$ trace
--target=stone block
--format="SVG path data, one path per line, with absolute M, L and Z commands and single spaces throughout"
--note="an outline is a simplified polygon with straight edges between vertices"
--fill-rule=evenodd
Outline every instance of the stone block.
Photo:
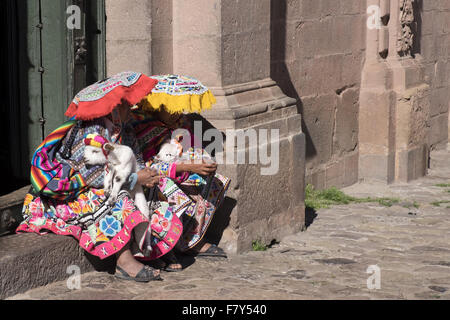
M 220 51 L 221 45 L 221 40 L 220 35 L 203 38 L 201 37 L 189 39 L 174 39 L 174 51 L 173 66 L 175 74 L 185 74 L 202 80 L 205 85 L 212 87 L 219 87 L 222 81 L 221 76 L 221 63 L 220 59 L 221 55 Z
M 151 5 L 150 1 L 132 0 L 106 0 L 105 3 L 106 14 L 109 20 L 113 20 L 132 21 L 135 19 L 139 19 L 151 21 Z M 127 23 L 122 26 L 128 26 L 132 27 L 134 25 L 131 23 Z
M 427 171 L 428 155 L 427 149 L 425 145 L 423 145 L 412 149 L 399 151 L 396 156 L 396 180 L 403 182 L 409 182 L 412 180 L 425 176 Z
M 450 114 L 449 112 L 448 125 L 448 136 L 450 142 Z
M 317 170 L 317 171 L 313 173 L 309 173 L 307 176 L 307 184 L 309 184 L 313 185 L 315 189 L 320 190 L 325 189 L 326 181 L 325 174 L 325 170 Z
M 365 1 L 355 0 L 341 0 L 339 5 L 340 9 L 340 13 L 344 15 L 355 15 L 366 11 Z M 336 7 L 336 2 L 334 2 L 334 3 Z
M 450 94 L 449 87 L 446 87 L 442 88 L 434 89 L 431 94 L 431 111 L 430 115 L 432 116 L 436 116 L 440 114 L 448 112 L 449 108 Z
M 448 121 L 448 114 L 446 113 L 433 117 L 431 117 L 430 122 L 430 131 L 428 145 L 432 146 L 448 141 L 448 127 L 447 129 Z
M 345 156 L 344 161 L 344 168 L 345 172 L 344 179 L 344 187 L 352 185 L 358 182 L 359 160 L 359 155 L 358 151 L 353 153 Z
M 299 21 L 302 17 L 302 1 L 294 0 L 287 0 L 287 5 L 284 7 L 280 5 L 275 0 L 273 8 L 274 7 L 278 7 L 282 9 L 286 9 L 284 14 L 286 18 L 287 21 L 292 21 L 290 20 Z M 281 16 L 283 15 L 278 15 Z
M 300 130 L 296 131 L 298 132 L 288 138 L 290 145 L 291 143 L 292 151 L 290 167 L 292 168 L 292 189 L 291 191 L 294 196 L 292 200 L 292 207 L 301 208 L 303 205 L 305 198 L 305 186 L 306 188 L 305 179 L 305 160 L 306 146 L 305 137 L 303 133 L 299 134 Z
M 295 61 L 303 57 L 305 48 L 304 47 L 304 39 L 305 35 L 303 31 L 305 23 L 302 21 L 289 21 L 280 25 L 279 24 L 277 31 L 272 35 L 273 48 L 277 50 L 272 50 L 273 54 L 281 59 L 286 63 Z
M 434 37 L 431 33 L 430 35 L 426 35 L 421 38 L 421 51 L 422 55 L 425 60 L 426 61 L 430 61 L 430 62 L 434 60 L 436 56 L 436 49 L 434 45 Z
M 422 30 L 422 36 L 431 35 L 432 35 L 433 31 L 433 18 L 434 12 L 432 11 L 426 11 L 422 12 L 422 27 L 421 32 Z
M 302 2 L 301 15 L 302 20 L 314 20 L 320 18 L 321 14 L 322 7 L 321 5 L 321 1 L 313 0 L 303 0 Z
M 354 52 L 355 48 L 359 49 L 365 42 L 361 35 L 363 34 L 364 28 L 359 17 L 344 15 L 346 16 L 341 16 L 333 17 L 332 22 L 331 30 L 329 31 L 330 37 L 331 35 L 330 41 L 325 41 L 328 40 L 324 38 L 323 45 L 330 47 L 333 53 L 341 53 L 350 54 Z
M 261 175 L 262 164 L 245 164 L 227 165 L 228 169 L 236 172 L 235 176 L 237 180 L 232 183 L 238 186 L 239 193 L 235 193 L 236 199 L 236 206 L 233 211 L 230 225 L 230 229 L 222 240 L 225 247 L 241 252 L 251 249 L 252 241 L 258 240 L 267 241 L 274 239 L 280 239 L 285 236 L 301 230 L 304 224 L 304 187 L 305 181 L 304 166 L 305 142 L 303 133 L 298 133 L 279 140 L 279 171 L 272 175 Z M 246 148 L 245 153 L 252 153 L 252 146 Z M 282 123 L 273 124 L 272 127 L 279 126 Z
M 336 1 L 330 0 L 321 0 L 321 17 L 322 19 L 327 17 L 334 16 L 338 15 L 339 13 L 338 9 L 336 5 Z
M 359 179 L 365 182 L 376 181 L 387 183 L 392 183 L 395 178 L 395 155 L 393 154 L 384 155 L 370 154 L 360 154 L 359 163 Z
M 447 86 L 449 82 L 449 78 L 448 76 L 450 73 L 450 61 L 440 60 L 436 62 L 435 68 L 436 74 L 433 82 L 433 86 L 436 87 L 443 87 Z
M 152 74 L 173 74 L 173 43 L 171 39 L 152 39 L 152 51 L 151 55 L 152 61 Z
M 360 98 L 359 127 L 365 130 L 359 130 L 360 151 L 364 154 L 387 154 L 393 145 L 393 125 L 394 121 L 393 116 L 393 108 L 395 96 L 391 91 L 391 93 L 384 91 L 374 91 L 362 90 Z
M 53 282 L 68 279 L 73 273 L 68 273 L 68 266 L 78 266 L 81 273 L 95 270 L 111 270 L 115 263 L 110 259 L 100 261 L 98 258 L 85 254 L 84 250 L 80 247 L 75 239 L 67 236 L 59 236 L 51 234 L 41 236 L 29 233 L 8 236 L 0 238 L 0 274 L 0 299 L 17 294 L 22 293 L 33 288 L 44 286 Z
M 107 73 L 109 76 L 126 70 L 130 70 L 143 73 L 147 75 L 152 74 L 151 69 L 151 43 L 144 41 L 125 41 L 122 40 L 118 41 L 107 41 L 106 45 Z
M 333 137 L 333 154 L 338 155 L 344 152 L 349 152 L 354 151 L 358 144 L 358 130 L 359 108 L 359 88 L 351 88 L 346 90 L 338 97 L 337 108 L 335 123 L 335 131 Z
M 192 37 L 213 37 L 220 34 L 221 23 L 220 18 L 221 20 L 222 1 L 214 0 L 187 0 L 183 1 L 179 1 L 173 2 L 173 22 L 174 40 L 177 41 L 182 38 L 186 39 Z
M 267 30 L 260 30 L 249 33 L 240 33 L 235 35 L 234 42 L 231 51 L 225 45 L 222 54 L 223 63 L 230 62 L 230 69 L 237 69 L 232 72 L 233 78 L 228 75 L 228 67 L 223 72 L 223 85 L 227 85 L 237 83 L 245 83 L 257 79 L 264 79 L 270 77 L 270 47 L 266 44 L 270 42 L 270 32 Z
M 133 19 L 133 23 L 129 25 L 128 20 L 120 19 L 108 19 L 107 26 L 106 41 L 137 41 L 150 42 L 151 40 L 152 23 L 151 19 L 141 19 L 137 18 Z
M 342 71 L 342 84 L 355 85 L 360 86 L 361 80 L 361 72 L 363 68 L 364 56 L 362 52 L 355 52 L 349 55 L 344 55 L 342 59 L 343 66 Z
M 328 162 L 332 154 L 332 146 L 333 132 L 336 103 L 336 93 L 314 97 L 306 97 L 302 99 L 302 113 L 304 121 L 304 126 L 311 141 L 308 142 L 307 149 L 307 168 L 311 169 L 316 166 Z
M 330 92 L 335 92 L 336 90 L 345 86 L 342 81 L 343 67 L 343 54 L 337 54 L 335 55 L 321 56 L 303 61 L 301 66 L 302 80 L 304 85 L 301 91 L 301 96 L 319 95 L 330 94 Z
M 22 214 L 22 210 L 25 197 L 29 190 L 31 186 L 27 186 L 8 194 L 0 197 L 0 236 L 6 234 L 13 233 L 15 230 L 23 220 Z
M 172 38 L 173 10 L 172 1 L 160 0 L 151 0 L 151 8 L 152 24 L 153 28 L 152 37 L 153 39 L 162 38 Z
M 338 188 L 343 187 L 344 183 L 345 175 L 345 168 L 344 161 L 342 158 L 342 160 L 336 163 L 330 164 L 332 165 L 327 166 L 325 173 L 325 188 L 335 187 Z
M 422 7 L 423 11 L 429 11 L 437 9 L 439 5 L 440 0 L 431 0 L 427 1 L 424 1 Z

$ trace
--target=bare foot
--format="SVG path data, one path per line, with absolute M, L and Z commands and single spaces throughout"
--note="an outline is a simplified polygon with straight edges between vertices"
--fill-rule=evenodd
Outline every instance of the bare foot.
M 181 264 L 179 263 L 177 258 L 173 252 L 172 251 L 163 256 L 162 259 L 167 264 L 165 268 L 166 271 L 181 271 L 183 268 Z
M 207 251 L 212 245 L 213 244 L 209 243 L 205 242 L 205 243 L 197 245 L 197 246 L 191 249 L 192 250 L 197 253 L 203 253 Z

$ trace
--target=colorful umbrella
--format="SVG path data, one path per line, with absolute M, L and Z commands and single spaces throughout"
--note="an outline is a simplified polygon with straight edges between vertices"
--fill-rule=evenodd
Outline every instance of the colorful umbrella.
M 162 105 L 164 105 L 167 112 L 172 113 L 172 114 L 186 112 L 190 113 L 199 112 L 206 109 L 210 109 L 212 105 L 216 103 L 216 99 L 209 89 L 196 79 L 188 76 L 170 75 L 158 75 L 156 76 L 151 76 L 151 78 L 158 81 L 158 83 L 148 96 L 139 105 L 146 111 L 159 111 Z
M 143 74 L 135 72 L 123 72 L 98 82 L 84 89 L 77 94 L 67 110 L 65 115 L 71 118 L 75 117 L 76 120 L 90 120 L 108 115 L 117 106 L 125 102 L 129 103 L 132 106 L 139 102 L 150 93 L 157 83 L 157 80 L 150 78 Z

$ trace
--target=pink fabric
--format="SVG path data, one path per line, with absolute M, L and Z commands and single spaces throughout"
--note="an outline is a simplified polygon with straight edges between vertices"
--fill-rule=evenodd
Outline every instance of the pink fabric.
M 173 179 L 175 182 L 180 183 L 184 182 L 185 181 L 189 178 L 189 172 L 186 172 L 176 173 L 177 164 L 176 162 L 172 164 L 171 163 L 169 170 L 169 178 Z

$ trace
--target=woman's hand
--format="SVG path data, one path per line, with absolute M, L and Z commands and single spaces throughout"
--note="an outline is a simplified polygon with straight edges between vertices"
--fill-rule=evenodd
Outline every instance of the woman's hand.
M 154 187 L 154 186 L 159 184 L 159 180 L 163 177 L 159 175 L 157 171 L 149 168 L 145 168 L 137 173 L 138 177 L 137 183 L 141 185 L 149 188 Z
M 201 175 L 206 176 L 214 174 L 217 170 L 217 164 L 213 162 L 203 162 L 193 161 L 191 162 L 185 162 L 177 164 L 177 172 L 184 172 L 189 171 L 187 172 L 195 173 Z

